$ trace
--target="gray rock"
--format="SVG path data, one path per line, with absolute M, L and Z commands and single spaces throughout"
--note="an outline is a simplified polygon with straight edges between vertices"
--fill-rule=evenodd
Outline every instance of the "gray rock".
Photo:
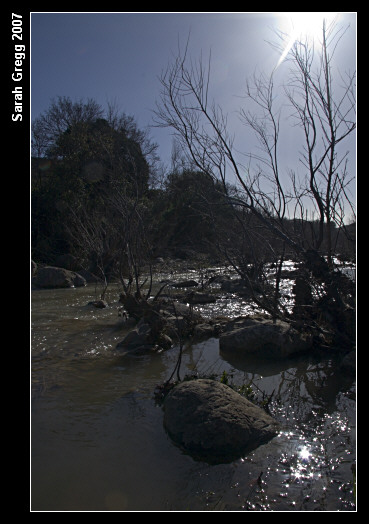
M 135 328 L 128 333 L 121 342 L 117 344 L 116 348 L 123 351 L 125 353 L 158 349 L 167 349 L 172 346 L 173 343 L 171 337 L 161 331 L 157 333 L 153 332 L 153 326 L 148 323 L 143 319 L 138 322 Z
M 181 288 L 194 287 L 198 286 L 198 282 L 197 282 L 194 280 L 184 280 L 186 281 L 176 282 L 178 283 L 173 283 L 172 286 L 176 288 Z
M 91 301 L 87 304 L 96 307 L 94 308 L 102 309 L 108 307 L 108 303 L 105 301 L 101 299 L 93 301 Z
M 252 353 L 267 357 L 285 357 L 294 354 L 308 351 L 311 347 L 312 342 L 310 338 L 301 335 L 287 323 L 279 320 L 274 323 L 271 319 L 255 320 L 249 317 L 240 327 L 224 333 L 220 336 L 219 343 L 220 353 L 224 355 L 239 354 L 248 354 Z
M 143 321 L 140 321 L 133 330 L 128 333 L 121 342 L 116 345 L 117 349 L 122 349 L 128 351 L 132 351 L 140 349 L 152 349 L 152 344 L 150 336 L 151 334 L 151 326 Z
M 230 462 L 271 439 L 276 435 L 279 429 L 278 423 L 263 410 L 255 405 L 226 385 L 214 380 L 200 379 L 182 382 L 171 390 L 164 402 L 164 426 L 172 439 L 195 458 L 212 463 Z
M 86 281 L 82 276 L 77 273 L 65 269 L 52 266 L 46 266 L 38 269 L 37 274 L 34 280 L 34 284 L 38 287 L 45 288 L 63 288 L 80 287 L 86 285 Z
M 86 285 L 87 284 L 86 280 L 83 276 L 76 272 L 74 278 L 72 275 L 72 280 L 75 287 L 82 287 Z

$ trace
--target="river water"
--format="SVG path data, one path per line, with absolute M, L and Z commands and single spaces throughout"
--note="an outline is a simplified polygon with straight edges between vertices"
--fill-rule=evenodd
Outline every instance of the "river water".
M 228 464 L 211 465 L 195 460 L 173 444 L 163 428 L 163 412 L 154 395 L 155 389 L 170 376 L 178 355 L 178 347 L 160 352 L 121 356 L 115 347 L 131 327 L 118 314 L 118 285 L 108 287 L 107 299 L 109 307 L 100 310 L 86 304 L 96 298 L 95 286 L 89 285 L 83 288 L 48 290 L 32 290 L 31 335 L 31 511 L 356 511 L 353 467 L 356 461 L 356 411 L 355 378 L 341 371 L 335 359 L 291 358 L 278 363 L 253 360 L 227 361 L 220 355 L 218 339 L 214 338 L 185 346 L 180 375 L 215 376 L 216 380 L 226 373 L 229 385 L 248 387 L 256 401 L 268 398 L 270 413 L 283 424 L 283 431 L 272 440 L 245 456 Z M 201 309 L 204 315 L 211 314 L 210 307 L 218 314 L 238 315 L 248 311 L 249 305 L 230 294 Z

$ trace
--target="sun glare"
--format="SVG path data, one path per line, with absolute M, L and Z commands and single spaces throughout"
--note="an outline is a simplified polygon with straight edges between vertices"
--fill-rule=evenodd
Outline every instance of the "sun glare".
M 327 27 L 333 20 L 338 18 L 338 13 L 324 12 L 294 12 L 289 13 L 278 13 L 278 17 L 280 22 L 280 28 L 282 32 L 286 34 L 286 44 L 277 64 L 276 69 L 284 61 L 293 45 L 297 40 L 307 38 L 312 41 L 320 38 L 322 33 L 323 21 L 325 20 Z

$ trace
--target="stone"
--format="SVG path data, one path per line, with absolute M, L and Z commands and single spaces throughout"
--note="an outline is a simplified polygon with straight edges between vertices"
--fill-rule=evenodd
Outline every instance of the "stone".
M 105 301 L 101 299 L 98 299 L 100 300 L 91 301 L 87 304 L 96 307 L 94 308 L 102 309 L 107 307 L 108 305 L 109 304 Z
M 86 285 L 87 284 L 86 280 L 83 276 L 78 273 L 75 273 L 75 275 L 72 279 L 74 286 L 75 287 L 82 287 Z
M 38 269 L 37 274 L 34 280 L 34 284 L 38 287 L 45 288 L 63 288 L 80 287 L 86 285 L 86 281 L 82 276 L 77 273 L 62 268 L 51 266 L 46 266 Z
M 121 342 L 116 345 L 117 349 L 122 349 L 128 351 L 133 351 L 139 349 L 151 349 L 153 346 L 150 335 L 151 335 L 151 328 L 149 324 L 143 321 L 139 321 L 135 328 L 128 333 Z
M 294 354 L 308 351 L 312 346 L 312 340 L 310 337 L 301 335 L 298 331 L 294 329 L 286 322 L 276 320 L 274 323 L 272 319 L 252 319 L 251 317 L 243 322 L 242 326 L 221 334 L 219 342 L 220 353 L 224 355 L 244 354 L 256 354 L 262 357 L 283 358 Z
M 170 336 L 160 330 L 156 330 L 154 325 L 148 323 L 145 319 L 141 319 L 137 324 L 135 328 L 128 333 L 121 342 L 117 344 L 116 349 L 122 350 L 126 353 L 131 352 L 153 350 L 164 350 L 168 349 L 172 346 L 173 342 Z
M 252 403 L 227 385 L 211 379 L 199 379 L 182 382 L 174 387 L 164 400 L 164 426 L 167 432 L 174 442 L 196 459 L 212 463 L 223 463 L 230 462 L 240 457 L 276 436 L 279 430 L 279 424 L 262 409 Z
M 172 286 L 176 288 L 181 288 L 194 287 L 198 286 L 198 282 L 197 282 L 194 280 L 186 280 L 175 283 L 173 283 Z

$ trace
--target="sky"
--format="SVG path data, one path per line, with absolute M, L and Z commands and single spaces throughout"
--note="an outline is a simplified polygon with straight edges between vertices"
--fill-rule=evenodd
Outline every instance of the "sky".
M 240 144 L 247 144 L 246 150 L 254 147 L 253 139 L 240 124 L 237 111 L 245 104 L 245 83 L 255 72 L 269 75 L 277 65 L 281 56 L 267 42 L 275 39 L 275 31 L 280 30 L 292 34 L 292 25 L 302 31 L 315 27 L 317 23 L 312 13 L 209 13 L 162 13 L 158 12 L 142 13 L 47 13 L 31 12 L 31 121 L 47 110 L 52 99 L 58 96 L 66 96 L 74 100 L 92 98 L 104 107 L 113 100 L 122 112 L 133 116 L 139 128 L 144 129 L 153 124 L 154 112 L 161 88 L 159 77 L 176 55 L 179 45 L 183 48 L 189 35 L 189 52 L 196 60 L 201 54 L 207 58 L 211 51 L 211 94 L 229 116 Z M 340 72 L 356 70 L 356 13 L 340 13 L 338 22 L 348 28 L 343 36 L 337 56 Z M 295 142 L 296 132 L 286 112 L 282 120 L 285 146 L 280 155 L 293 170 L 297 161 L 296 151 L 302 146 Z M 169 165 L 172 147 L 172 131 L 150 127 L 150 135 L 153 141 L 158 143 L 158 154 L 165 165 Z M 276 80 L 282 82 L 288 71 L 288 62 L 281 62 L 275 73 Z M 355 168 L 355 136 L 348 144 L 353 171 Z

